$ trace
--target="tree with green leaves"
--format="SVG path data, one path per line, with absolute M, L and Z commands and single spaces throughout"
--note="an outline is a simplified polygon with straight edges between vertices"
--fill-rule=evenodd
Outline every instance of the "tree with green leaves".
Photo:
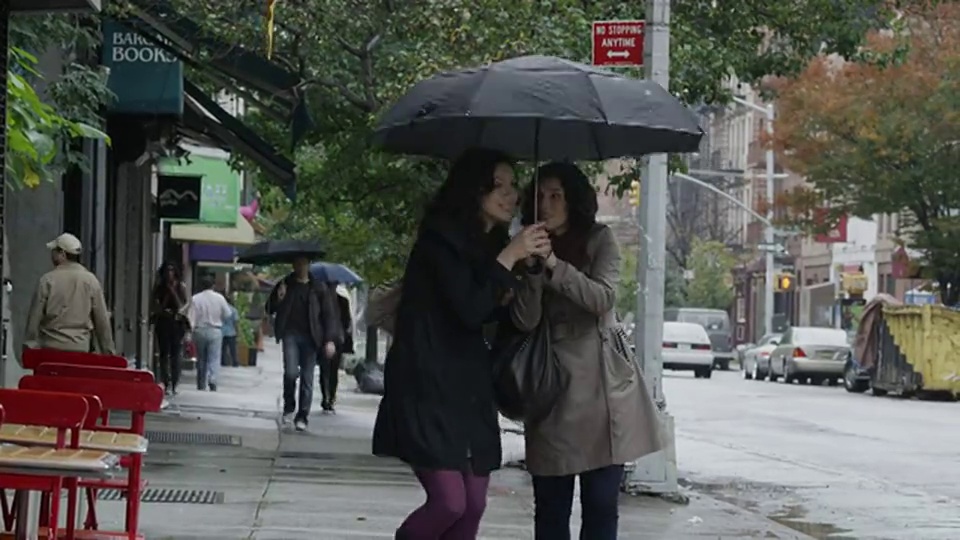
M 693 274 L 686 287 L 686 304 L 691 307 L 728 310 L 734 300 L 734 293 L 732 272 L 737 263 L 736 259 L 722 242 L 695 240 L 689 259 L 689 270 Z
M 67 15 L 51 15 L 15 18 L 11 26 L 11 48 L 7 51 L 9 68 L 7 75 L 7 118 L 6 178 L 8 186 L 16 188 L 33 188 L 42 182 L 58 179 L 68 166 L 85 166 L 83 154 L 71 144 L 71 140 L 81 138 L 109 139 L 99 127 L 103 123 L 99 110 L 109 95 L 104 74 L 74 59 L 76 51 L 94 47 L 99 44 L 99 32 L 96 28 L 96 19 Z M 38 70 L 37 54 L 51 47 L 61 50 L 66 57 L 64 72 L 47 86 L 47 100 L 40 97 L 35 88 L 36 83 L 46 78 Z
M 960 302 L 960 185 L 955 176 L 960 164 L 960 74 L 960 6 L 951 2 L 918 2 L 902 13 L 897 32 L 872 33 L 859 59 L 845 62 L 826 56 L 817 57 L 800 75 L 779 84 L 779 119 L 776 126 L 776 144 L 784 153 L 788 167 L 806 176 L 809 187 L 796 190 L 773 204 L 783 204 L 785 220 L 810 232 L 825 232 L 833 228 L 843 214 L 869 219 L 876 214 L 900 214 L 899 240 L 923 254 L 926 277 L 937 281 L 943 301 L 950 306 Z
M 298 166 L 299 200 L 274 220 L 287 226 L 274 229 L 273 234 L 323 235 L 331 245 L 333 257 L 352 265 L 374 282 L 394 277 L 402 267 L 411 236 L 425 201 L 443 175 L 442 163 L 382 155 L 370 148 L 369 139 L 378 114 L 419 80 L 444 70 L 461 68 L 525 54 L 550 54 L 583 61 L 589 59 L 591 21 L 644 18 L 642 2 L 564 0 L 512 2 L 481 0 L 468 3 L 457 0 L 302 0 L 277 3 L 275 19 L 276 33 L 273 60 L 303 77 L 302 91 L 311 104 L 317 128 L 293 155 Z M 755 0 L 731 2 L 677 2 L 673 16 L 673 90 L 690 104 L 711 103 L 729 98 L 722 83 L 732 72 L 749 82 L 766 75 L 794 73 L 821 47 L 844 54 L 855 52 L 865 29 L 875 24 L 872 0 L 810 0 L 778 3 Z M 172 0 L 181 11 L 202 24 L 204 33 L 236 46 L 249 48 L 265 42 L 265 3 L 257 0 L 237 0 L 234 9 L 224 10 L 220 0 Z M 282 149 L 289 139 L 286 126 L 265 115 L 249 118 Z M 265 212 L 275 212 L 286 203 L 265 191 Z

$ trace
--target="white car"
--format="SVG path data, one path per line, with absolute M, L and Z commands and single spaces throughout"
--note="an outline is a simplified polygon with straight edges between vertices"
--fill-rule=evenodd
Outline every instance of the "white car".
M 697 378 L 711 378 L 714 360 L 714 353 L 709 336 L 703 326 L 695 323 L 673 322 L 665 322 L 663 329 L 663 341 L 662 356 L 664 369 L 679 370 L 692 370 Z

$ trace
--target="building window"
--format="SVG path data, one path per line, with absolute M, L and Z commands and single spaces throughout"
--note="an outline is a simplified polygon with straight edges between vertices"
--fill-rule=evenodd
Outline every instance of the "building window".
M 745 298 L 740 295 L 737 299 L 735 309 L 735 320 L 738 322 L 744 322 L 746 319 L 746 315 Z

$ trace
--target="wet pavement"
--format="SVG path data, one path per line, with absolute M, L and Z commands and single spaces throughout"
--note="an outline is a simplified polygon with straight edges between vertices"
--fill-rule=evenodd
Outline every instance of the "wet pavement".
M 663 381 L 669 409 L 675 418 L 680 475 L 688 487 L 768 517 L 815 538 L 900 539 L 960 539 L 960 403 L 930 402 L 848 393 L 841 387 L 793 385 L 743 380 L 738 372 L 715 372 L 712 379 L 702 380 L 683 373 L 668 373 Z
M 400 463 L 370 456 L 370 438 L 378 397 L 356 394 L 351 378 L 342 376 L 341 403 L 335 416 L 313 414 L 308 434 L 278 428 L 277 418 L 280 377 L 278 351 L 271 343 L 255 368 L 223 368 L 218 393 L 198 392 L 187 387 L 181 395 L 173 399 L 167 411 L 148 419 L 148 430 L 154 432 L 145 470 L 151 489 L 180 491 L 156 492 L 190 497 L 186 502 L 145 502 L 141 514 L 141 530 L 151 540 L 269 539 L 286 540 L 390 539 L 405 515 L 422 502 L 422 494 L 410 472 Z M 810 538 L 757 513 L 700 492 L 684 490 L 691 498 L 689 505 L 679 505 L 654 498 L 624 496 L 621 504 L 622 540 L 782 539 Z M 510 467 L 494 475 L 480 538 L 492 540 L 532 539 L 532 496 L 527 474 Z M 118 528 L 122 510 L 120 502 L 100 502 L 102 528 Z M 514 455 L 523 442 L 516 434 L 504 434 L 506 451 Z M 157 438 L 163 433 L 177 433 L 178 440 L 164 442 Z M 572 525 L 576 531 L 579 517 L 576 511 Z

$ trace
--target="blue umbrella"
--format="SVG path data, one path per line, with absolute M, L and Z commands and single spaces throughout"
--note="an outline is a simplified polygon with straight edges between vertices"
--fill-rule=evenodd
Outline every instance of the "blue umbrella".
M 341 264 L 325 262 L 312 263 L 310 267 L 311 276 L 315 279 L 329 283 L 341 283 L 348 286 L 356 285 L 363 282 L 362 278 L 352 270 Z

